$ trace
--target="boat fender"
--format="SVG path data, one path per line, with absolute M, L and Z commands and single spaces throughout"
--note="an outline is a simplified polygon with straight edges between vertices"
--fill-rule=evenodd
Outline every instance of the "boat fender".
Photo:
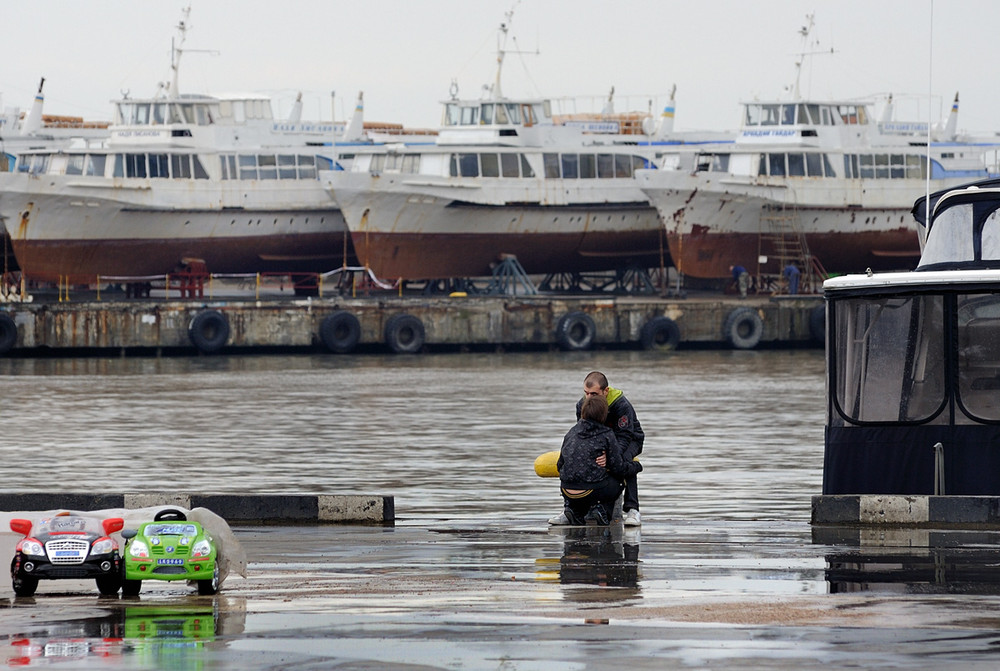
M 757 310 L 749 307 L 741 307 L 733 310 L 726 316 L 723 326 L 723 336 L 734 349 L 751 349 L 757 346 L 761 339 L 763 332 L 763 321 Z
M 680 341 L 680 330 L 677 324 L 671 318 L 663 316 L 657 316 L 648 321 L 641 329 L 640 338 L 643 348 L 647 350 L 668 351 L 676 350 Z
M 420 319 L 410 314 L 396 314 L 386 322 L 384 329 L 384 341 L 394 353 L 417 353 L 422 349 L 425 339 L 425 328 Z
M 540 477 L 560 477 L 557 466 L 560 450 L 546 452 L 540 455 L 535 459 L 534 466 L 535 473 Z
M 348 311 L 341 310 L 333 313 L 324 318 L 320 326 L 319 335 L 324 345 L 333 353 L 349 353 L 355 349 L 360 339 L 361 333 L 361 326 L 358 318 Z
M 0 313 L 0 355 L 5 354 L 15 346 L 17 341 L 17 327 L 13 319 L 8 315 L 4 313 Z
M 565 350 L 572 351 L 587 350 L 591 348 L 594 342 L 596 331 L 596 327 L 592 317 L 581 311 L 573 311 L 560 318 L 556 328 L 556 339 L 559 345 Z
M 199 313 L 192 319 L 188 331 L 190 342 L 201 352 L 207 354 L 218 352 L 226 343 L 229 337 L 230 329 L 228 320 L 224 314 L 216 310 L 208 310 Z
M 826 341 L 826 305 L 821 305 L 812 308 L 809 317 L 809 329 L 810 335 L 813 341 L 819 344 L 824 344 Z

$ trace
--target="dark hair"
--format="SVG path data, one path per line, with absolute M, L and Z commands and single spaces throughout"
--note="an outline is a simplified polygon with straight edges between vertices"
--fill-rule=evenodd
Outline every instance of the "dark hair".
M 602 424 L 608 416 L 608 407 L 606 399 L 601 396 L 589 396 L 585 398 L 581 407 L 581 418 L 591 420 Z
M 606 376 L 602 373 L 598 371 L 593 371 L 587 375 L 584 381 L 584 387 L 590 387 L 597 386 L 602 390 L 608 388 L 609 384 Z

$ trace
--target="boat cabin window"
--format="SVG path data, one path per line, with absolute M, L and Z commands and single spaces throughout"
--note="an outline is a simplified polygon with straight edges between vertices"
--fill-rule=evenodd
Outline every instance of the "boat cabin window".
M 521 120 L 520 107 L 516 104 L 508 103 L 506 106 L 507 115 L 509 119 L 511 124 L 516 125 L 521 125 Z
M 481 106 L 480 119 L 480 123 L 484 125 L 492 125 L 493 123 L 494 104 L 484 104 Z
M 47 171 L 51 155 L 47 154 L 24 154 L 16 159 L 16 168 L 17 172 L 32 174 L 43 174 Z
M 500 175 L 499 162 L 497 154 L 492 154 L 482 153 L 480 157 L 481 168 L 483 177 L 499 177 Z
M 454 103 L 446 103 L 444 110 L 443 126 L 454 126 L 459 124 L 460 116 L 460 106 Z
M 866 109 L 864 106 L 856 105 L 837 105 L 837 112 L 843 124 L 848 125 L 864 125 L 868 124 Z
M 221 175 L 223 180 L 275 180 L 315 179 L 317 175 L 316 162 L 319 157 L 311 155 L 241 154 L 220 156 Z M 205 173 L 197 157 L 192 155 L 194 176 L 199 179 L 199 173 Z M 332 160 L 328 163 L 332 168 Z
M 845 177 L 852 179 L 862 178 L 869 179 L 923 179 L 926 174 L 926 157 L 916 154 L 861 154 L 857 155 L 845 154 L 844 159 Z
M 508 153 L 500 154 L 502 176 L 506 178 L 515 178 L 519 177 L 519 169 L 518 154 Z
M 85 169 L 84 174 L 88 176 L 103 176 L 105 172 L 106 160 L 106 156 L 102 154 L 97 155 L 87 155 L 85 163 Z
M 478 109 L 477 107 L 466 106 L 461 109 L 461 125 L 474 125 L 477 123 Z
M 967 294 L 957 296 L 958 333 L 958 395 L 962 409 L 973 418 L 984 421 L 1000 421 L 1000 294 Z
M 84 170 L 84 162 L 85 156 L 77 154 L 75 155 L 71 155 L 67 157 L 67 163 L 65 169 L 65 175 L 82 175 Z
M 842 299 L 832 303 L 836 338 L 836 350 L 832 353 L 835 390 L 834 400 L 839 418 L 831 418 L 831 425 L 875 423 L 913 423 L 929 421 L 940 413 L 946 401 L 946 389 L 944 297 L 940 295 Z
M 983 211 L 984 205 L 991 206 L 994 201 L 987 201 L 983 203 L 964 202 L 949 206 L 936 213 L 921 256 L 920 267 L 959 262 L 1000 261 L 1000 216 L 997 209 Z M 978 250 L 976 243 L 977 236 L 979 240 Z

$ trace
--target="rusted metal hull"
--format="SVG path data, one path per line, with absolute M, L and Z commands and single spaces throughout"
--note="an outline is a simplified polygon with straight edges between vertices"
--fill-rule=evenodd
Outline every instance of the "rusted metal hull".
M 777 240 L 804 241 L 808 251 L 828 272 L 861 272 L 870 267 L 874 270 L 912 269 L 921 254 L 917 228 L 909 212 L 913 202 L 924 190 L 921 180 L 861 180 L 813 179 L 795 183 L 791 178 L 780 182 L 748 179 L 741 182 L 711 173 L 684 174 L 679 171 L 642 171 L 638 179 L 663 219 L 672 259 L 680 272 L 689 277 L 710 279 L 730 277 L 730 266 L 741 265 L 754 272 L 780 273 L 779 258 L 784 255 Z M 769 257 L 766 264 L 759 264 L 760 257 Z
M 260 182 L 236 184 L 162 180 L 120 180 L 115 189 L 87 179 L 47 178 L 0 174 L 0 210 L 5 215 L 14 253 L 26 278 L 47 281 L 94 282 L 96 277 L 156 276 L 176 271 L 186 257 L 205 260 L 209 273 L 318 272 L 356 263 L 345 222 L 339 209 L 318 182 L 286 184 Z
M 636 266 L 650 269 L 670 262 L 658 214 L 630 179 L 624 181 L 620 193 L 596 202 L 592 194 L 572 193 L 552 185 L 544 195 L 523 190 L 506 193 L 479 186 L 462 188 L 445 184 L 413 186 L 404 181 L 338 172 L 332 189 L 350 227 L 359 262 L 369 267 L 379 278 L 416 280 L 489 275 L 500 259 L 512 254 L 528 273 L 589 272 Z

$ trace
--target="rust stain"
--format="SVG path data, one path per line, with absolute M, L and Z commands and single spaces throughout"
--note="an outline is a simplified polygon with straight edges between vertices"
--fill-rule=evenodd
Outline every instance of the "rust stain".
M 26 239 L 28 224 L 31 217 L 34 205 L 34 202 L 29 202 L 25 210 L 21 214 L 20 220 L 18 224 L 18 228 L 17 237 L 20 239 Z

